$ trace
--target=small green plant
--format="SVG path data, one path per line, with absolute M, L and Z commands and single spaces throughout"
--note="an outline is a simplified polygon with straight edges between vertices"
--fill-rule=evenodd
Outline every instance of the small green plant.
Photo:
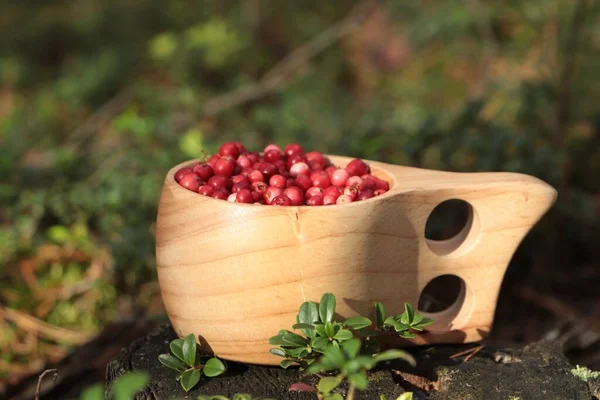
M 421 332 L 425 326 L 429 325 L 434 322 L 432 319 L 426 318 L 422 315 L 414 311 L 413 307 L 408 303 L 404 303 L 405 310 L 403 314 L 387 317 L 386 315 L 386 311 L 382 303 L 377 302 L 375 305 L 377 330 L 396 332 L 401 338 L 411 339 L 416 337 L 412 330 Z
M 342 321 L 334 321 L 336 298 L 332 293 L 325 293 L 319 303 L 309 301 L 302 304 L 296 318 L 297 323 L 291 327 L 295 330 L 300 330 L 305 336 L 283 329 L 270 339 L 270 344 L 280 347 L 270 349 L 270 353 L 284 358 L 280 364 L 284 369 L 294 364 L 299 364 L 301 368 L 305 369 L 326 351 L 329 346 L 339 348 L 340 344 L 355 337 L 365 338 L 364 349 L 373 354 L 379 352 L 379 344 L 374 337 L 383 332 L 395 332 L 401 337 L 410 339 L 415 337 L 414 331 L 422 331 L 424 327 L 432 323 L 434 321 L 414 311 L 410 304 L 405 303 L 405 312 L 399 315 L 387 317 L 385 309 L 382 303 L 376 302 L 375 309 L 377 324 L 375 330 L 366 329 L 372 325 L 371 319 L 361 316 L 355 316 Z
M 161 363 L 167 367 L 175 370 L 179 373 L 176 378 L 186 392 L 192 389 L 200 380 L 203 375 L 207 377 L 214 377 L 223 374 L 226 370 L 226 364 L 222 361 L 215 357 L 210 358 L 203 363 L 197 361 L 197 349 L 194 335 L 190 334 L 184 339 L 176 339 L 170 342 L 170 347 L 172 354 L 161 354 L 158 358 Z
M 293 326 L 293 330 L 301 330 L 305 336 L 286 330 L 280 330 L 278 334 L 270 339 L 270 344 L 281 347 L 270 349 L 271 353 L 285 358 L 280 364 L 284 369 L 293 364 L 299 364 L 304 370 L 331 346 L 339 348 L 340 344 L 355 337 L 353 332 L 372 325 L 371 319 L 359 316 L 348 318 L 342 322 L 334 321 L 336 298 L 332 293 L 325 293 L 318 304 L 314 302 L 306 302 L 301 305 L 296 319 L 297 323 Z
M 80 400 L 103 400 L 107 399 L 114 400 L 131 400 L 136 394 L 147 386 L 150 376 L 147 372 L 141 371 L 133 371 L 122 375 L 115 380 L 112 386 L 108 397 L 105 397 L 105 390 L 103 384 L 96 384 L 89 387 L 84 390 L 81 395 Z
M 324 400 L 343 400 L 342 394 L 336 393 L 331 393 L 347 378 L 349 382 L 349 389 L 346 400 L 353 400 L 355 389 L 366 389 L 368 385 L 367 372 L 376 366 L 379 362 L 397 359 L 402 359 L 414 366 L 415 362 L 414 358 L 406 352 L 401 350 L 388 350 L 375 355 L 361 354 L 361 340 L 357 338 L 353 338 L 343 342 L 340 347 L 330 346 L 320 359 L 309 366 L 307 371 L 315 373 L 338 371 L 338 375 L 332 376 L 322 377 L 317 385 L 318 395 Z

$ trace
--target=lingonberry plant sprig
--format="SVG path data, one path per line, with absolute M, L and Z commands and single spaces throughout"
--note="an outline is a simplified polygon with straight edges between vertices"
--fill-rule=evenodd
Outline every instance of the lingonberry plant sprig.
M 326 400 L 345 400 L 341 394 L 333 391 L 346 379 L 349 383 L 349 388 L 346 400 L 353 400 L 356 389 L 366 389 L 368 385 L 367 372 L 375 367 L 379 362 L 397 359 L 402 359 L 414 366 L 416 362 L 411 355 L 401 350 L 389 350 L 373 355 L 361 351 L 361 339 L 353 338 L 342 343 L 339 347 L 329 346 L 319 360 L 311 364 L 308 368 L 308 372 L 319 373 L 336 371 L 338 375 L 322 377 L 314 389 L 306 384 L 295 384 L 291 389 L 316 392 L 319 399 Z
M 214 377 L 223 374 L 226 370 L 226 364 L 222 361 L 215 357 L 209 358 L 203 364 L 202 359 L 198 359 L 196 342 L 193 334 L 189 334 L 185 339 L 176 339 L 170 342 L 170 347 L 172 354 L 161 354 L 158 358 L 161 363 L 167 367 L 175 370 L 179 373 L 176 378 L 186 392 L 193 388 L 200 380 L 203 375 L 207 377 Z
M 271 348 L 270 353 L 285 358 L 280 364 L 284 369 L 293 364 L 298 364 L 304 369 L 313 362 L 331 346 L 338 349 L 340 344 L 355 337 L 353 332 L 372 325 L 371 319 L 359 316 L 352 317 L 340 322 L 334 320 L 336 304 L 336 297 L 331 293 L 325 293 L 319 303 L 313 302 L 305 302 L 300 307 L 296 319 L 297 323 L 293 326 L 293 330 L 300 330 L 305 336 L 286 330 L 281 330 L 269 340 L 271 345 L 279 346 L 279 348 Z
M 388 182 L 372 174 L 369 166 L 362 159 L 354 159 L 343 168 L 335 167 L 324 154 L 315 151 L 307 153 L 299 144 L 288 144 L 283 150 L 275 144 L 270 144 L 261 152 L 250 152 L 241 142 L 227 142 L 220 147 L 219 153 L 208 157 L 204 156 L 199 164 L 179 169 L 174 176 L 176 182 L 184 188 L 202 195 L 237 203 L 260 204 L 279 206 L 297 206 L 304 205 L 313 206 L 343 204 L 370 199 L 386 192 L 391 188 Z
M 421 332 L 425 326 L 432 324 L 433 320 L 425 317 L 415 311 L 409 303 L 404 303 L 405 310 L 402 314 L 394 316 L 387 317 L 385 308 L 382 303 L 377 302 L 375 305 L 376 317 L 376 325 L 378 330 L 396 332 L 401 338 L 412 339 L 416 337 L 415 333 L 413 331 Z

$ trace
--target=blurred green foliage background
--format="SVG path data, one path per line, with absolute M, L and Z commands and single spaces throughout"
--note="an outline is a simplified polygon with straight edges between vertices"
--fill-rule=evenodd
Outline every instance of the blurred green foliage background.
M 153 228 L 163 175 L 176 163 L 215 151 L 225 140 L 240 140 L 255 151 L 270 143 L 298 142 L 309 149 L 419 167 L 457 171 L 516 171 L 538 176 L 560 190 L 556 208 L 525 244 L 544 254 L 549 231 L 559 243 L 570 243 L 579 266 L 597 262 L 592 244 L 597 244 L 600 206 L 600 2 L 581 0 L 480 0 L 348 2 L 250 0 L 224 1 L 82 0 L 78 1 L 4 0 L 0 8 L 0 379 L 13 381 L 41 366 L 43 361 L 60 359 L 70 347 L 81 343 L 117 317 L 162 314 L 155 273 Z M 566 271 L 573 266 L 568 261 L 556 267 Z

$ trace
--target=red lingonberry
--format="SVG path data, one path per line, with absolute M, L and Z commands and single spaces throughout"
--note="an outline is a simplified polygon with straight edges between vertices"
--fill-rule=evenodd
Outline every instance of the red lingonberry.
M 346 182 L 346 186 L 350 186 L 354 187 L 358 189 L 361 185 L 363 181 L 359 176 L 351 176 Z
M 352 197 L 347 195 L 342 195 L 336 199 L 336 204 L 346 204 L 350 203 L 354 201 Z
M 336 200 L 342 193 L 342 192 L 338 187 L 334 186 L 330 186 L 326 188 L 325 188 L 323 192 L 323 196 L 333 196 Z
M 208 196 L 212 196 L 213 192 L 214 194 L 214 189 L 212 186 L 208 185 L 204 185 L 200 187 L 198 191 L 201 195 Z
M 286 146 L 284 150 L 284 154 L 288 157 L 289 157 L 293 154 L 300 153 L 304 153 L 304 150 L 301 145 L 293 143 L 291 143 Z
M 230 179 L 222 175 L 215 175 L 210 178 L 209 179 L 207 183 L 215 188 L 221 187 L 226 189 L 230 187 L 231 183 Z
M 322 196 L 324 195 L 324 191 L 323 189 L 319 187 L 313 186 L 306 191 L 306 197 L 309 198 L 315 196 Z
M 217 160 L 219 160 L 221 157 L 217 154 L 216 154 L 212 156 L 205 162 L 209 165 L 214 169 L 214 166 Z
M 324 168 L 326 164 L 326 159 L 322 153 L 317 151 L 313 151 L 313 152 L 306 153 L 307 160 L 310 162 L 313 161 L 319 164 Z
M 272 199 L 270 205 L 277 206 L 289 206 L 293 205 L 291 199 L 284 195 L 279 195 Z
M 273 162 L 278 161 L 283 159 L 283 155 L 280 151 L 276 150 L 269 150 L 264 153 L 263 158 L 266 162 L 275 163 Z
M 222 144 L 219 150 L 219 154 L 222 156 L 229 156 L 235 159 L 240 155 L 240 151 L 238 147 L 235 143 L 231 142 L 224 142 L 226 143 Z
M 260 162 L 261 159 L 259 154 L 255 152 L 250 152 L 244 155 L 246 155 L 250 160 L 252 163 L 253 164 Z
M 334 166 L 328 166 L 325 170 L 329 175 L 331 179 L 333 173 L 337 170 L 338 170 L 338 168 Z
M 185 188 L 191 191 L 197 192 L 199 189 L 199 179 L 195 174 L 191 173 L 184 175 L 179 182 L 180 185 Z
M 370 170 L 368 165 L 361 159 L 352 159 L 354 160 L 350 161 L 346 167 L 346 169 L 351 176 L 360 176 L 364 174 L 370 173 Z
M 236 175 L 232 177 L 232 184 L 234 184 L 244 182 L 250 184 L 250 181 L 248 177 L 242 174 L 238 175 Z
M 377 185 L 377 189 L 387 191 L 390 189 L 389 182 L 379 178 L 375 177 L 374 177 L 376 185 Z
M 251 189 L 256 192 L 260 193 L 261 195 L 265 193 L 268 187 L 268 186 L 265 182 L 261 181 L 257 181 L 252 183 L 251 184 Z
M 250 203 L 254 201 L 254 198 L 251 191 L 247 189 L 241 189 L 241 190 L 237 192 L 236 198 L 236 202 L 241 203 Z
M 312 181 L 309 176 L 303 174 L 299 175 L 295 178 L 295 185 L 299 187 L 305 191 L 312 187 Z
M 377 184 L 375 180 L 372 176 L 368 175 L 364 175 L 362 175 L 367 177 L 365 178 L 361 178 L 362 180 L 361 184 L 358 187 L 359 191 L 369 189 L 373 191 L 377 188 Z
M 283 194 L 283 189 L 277 187 L 271 186 L 269 186 L 266 190 L 264 194 L 265 203 L 270 204 L 273 199 L 278 196 Z
M 316 206 L 323 205 L 324 203 L 324 198 L 321 196 L 311 196 L 313 197 L 309 197 L 306 201 L 306 205 L 309 206 Z
M 234 170 L 234 166 L 235 164 L 229 160 L 224 158 L 218 159 L 215 163 L 213 168 L 215 175 L 222 175 L 228 177 L 229 177 L 233 174 Z
M 336 169 L 331 175 L 331 181 L 332 185 L 340 187 L 344 187 L 345 186 L 348 179 L 349 179 L 350 175 L 346 170 L 342 169 Z
M 287 180 L 281 175 L 274 175 L 270 178 L 269 183 L 270 186 L 275 186 L 280 188 L 285 189 L 287 185 Z
M 248 177 L 254 170 L 254 169 L 246 167 L 241 170 L 240 173 L 241 174 Z
M 324 189 L 330 186 L 331 186 L 331 181 L 329 175 L 324 171 L 315 171 L 310 174 L 311 182 L 312 180 L 312 185 Z
M 306 163 L 308 162 L 304 154 L 302 153 L 295 153 L 288 157 L 286 161 L 286 167 L 288 170 L 295 164 L 300 162 L 304 162 Z
M 232 185 L 231 193 L 237 193 L 242 190 L 245 189 L 250 189 L 250 184 L 249 182 L 241 181 L 243 182 L 236 183 Z
M 227 200 L 230 194 L 228 190 L 222 187 L 219 187 L 215 189 L 213 194 L 212 195 L 213 198 L 224 200 Z
M 274 144 L 270 144 L 265 147 L 264 152 L 265 153 L 271 150 L 273 150 L 277 151 L 282 154 L 283 154 L 283 151 L 278 145 Z
M 270 178 L 270 177 L 278 173 L 278 169 L 277 168 L 274 164 L 266 162 L 262 163 L 260 163 L 259 167 L 256 169 L 259 170 L 263 175 L 265 180 L 271 179 Z
M 264 178 L 263 173 L 257 170 L 253 170 L 248 176 L 250 182 L 254 182 L 263 181 L 264 183 Z
M 298 175 L 303 174 L 308 175 L 310 172 L 309 166 L 305 163 L 304 162 L 300 162 L 295 164 L 290 168 L 290 172 L 293 177 L 297 177 Z
M 373 197 L 374 197 L 374 191 L 371 189 L 366 189 L 359 192 L 358 195 L 356 199 L 358 201 L 369 199 Z
M 304 196 L 303 191 L 299 187 L 294 186 L 290 187 L 289 187 L 284 190 L 283 194 L 289 198 L 291 199 L 292 205 L 298 206 L 303 204 L 304 202 Z
M 240 154 L 245 152 L 247 151 L 246 147 L 240 142 L 238 141 L 233 143 L 235 144 L 235 145 L 238 149 L 240 153 Z
M 374 191 L 374 195 L 377 196 L 382 194 L 388 191 L 384 189 L 378 189 Z
M 264 201 L 263 193 L 255 191 L 252 191 L 253 201 L 254 202 Z
M 292 178 L 287 178 L 286 181 L 286 187 L 296 186 L 296 183 L 294 179 Z
M 286 168 L 286 164 L 284 160 L 278 160 L 272 163 L 277 167 L 278 171 L 279 174 L 285 176 L 285 174 L 288 174 L 288 172 Z
M 176 182 L 180 182 L 180 181 L 185 175 L 193 173 L 193 169 L 191 168 L 189 168 L 185 167 L 187 168 L 182 168 L 178 170 L 175 174 L 174 178 Z
M 337 198 L 340 196 L 336 197 L 331 195 L 325 195 L 323 198 L 323 204 L 326 205 L 331 205 L 336 204 Z
M 205 163 L 202 163 L 195 166 L 194 165 L 193 172 L 201 179 L 199 180 L 206 182 L 212 175 L 213 177 L 213 170 L 211 166 Z
M 324 169 L 323 165 L 320 164 L 320 163 L 313 161 L 308 161 L 309 168 L 314 171 L 323 171 Z
M 245 155 L 240 155 L 237 160 L 236 163 L 242 168 L 247 168 L 251 167 L 253 163 L 252 162 L 249 157 L 248 157 Z
M 352 200 L 356 199 L 356 198 L 358 194 L 358 189 L 354 186 L 348 186 L 344 188 L 344 195 L 348 196 L 352 198 Z

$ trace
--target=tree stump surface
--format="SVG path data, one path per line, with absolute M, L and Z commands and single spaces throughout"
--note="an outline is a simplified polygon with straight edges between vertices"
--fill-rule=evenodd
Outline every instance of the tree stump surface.
M 455 354 L 477 345 L 430 346 L 406 349 L 417 359 L 417 368 L 412 368 L 402 361 L 390 362 L 370 374 L 368 390 L 356 392 L 355 400 L 379 400 L 381 395 L 385 395 L 387 400 L 394 400 L 405 391 L 413 391 L 416 399 L 449 400 L 496 400 L 554 400 L 591 400 L 595 398 L 587 384 L 571 373 L 572 366 L 563 354 L 559 345 L 551 342 L 537 342 L 519 350 L 503 349 L 487 346 L 466 362 L 463 358 L 449 358 Z M 293 368 L 286 369 L 229 362 L 226 375 L 213 378 L 203 377 L 198 385 L 186 394 L 175 379 L 176 373 L 159 363 L 158 355 L 169 352 L 169 342 L 177 337 L 170 325 L 164 325 L 149 334 L 134 341 L 107 365 L 107 392 L 117 377 L 132 370 L 146 370 L 152 375 L 149 386 L 136 396 L 135 400 L 195 399 L 199 395 L 219 395 L 232 396 L 236 393 L 247 393 L 260 398 L 272 398 L 280 400 L 316 400 L 315 394 L 307 392 L 289 392 L 288 387 L 295 382 L 316 383 L 318 378 Z M 342 385 L 340 393 L 345 394 L 347 386 Z

